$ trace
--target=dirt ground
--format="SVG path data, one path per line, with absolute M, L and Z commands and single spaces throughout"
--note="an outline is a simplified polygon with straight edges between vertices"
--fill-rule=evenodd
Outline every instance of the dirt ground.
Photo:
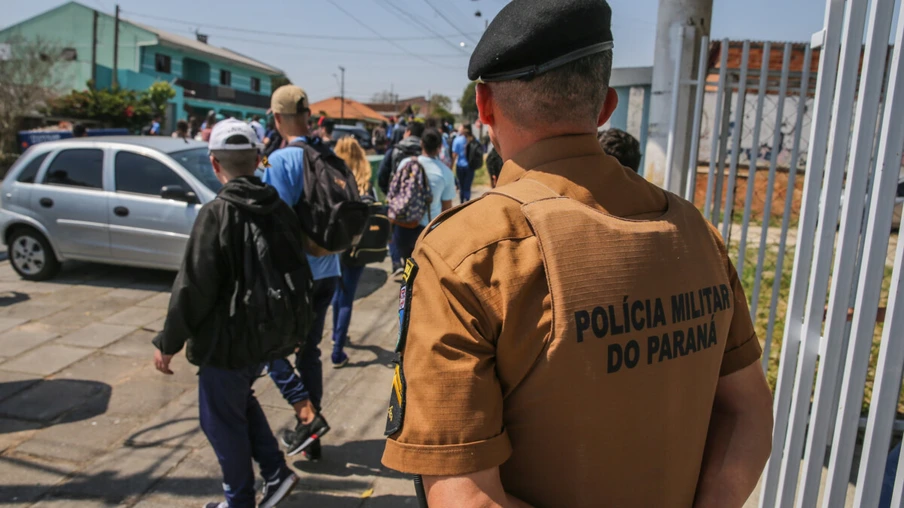
M 752 217 L 761 220 L 765 206 L 765 202 L 770 190 L 767 186 L 769 173 L 767 168 L 760 168 L 755 173 L 753 197 L 751 205 Z M 780 223 L 789 189 L 788 187 L 789 173 L 785 172 L 776 172 L 772 208 L 773 220 Z M 739 168 L 734 198 L 734 209 L 736 214 L 742 214 L 744 209 L 749 178 L 749 170 Z M 700 208 L 704 207 L 708 181 L 708 166 L 699 166 L 696 184 L 695 203 Z M 794 183 L 792 207 L 792 223 L 795 223 L 800 211 L 804 180 L 803 172 L 798 172 Z M 728 172 L 726 168 L 722 191 L 722 199 L 724 204 L 728 181 Z

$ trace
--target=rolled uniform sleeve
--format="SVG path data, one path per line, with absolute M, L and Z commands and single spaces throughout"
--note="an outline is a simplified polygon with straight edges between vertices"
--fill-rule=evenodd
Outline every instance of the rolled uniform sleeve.
M 751 319 L 746 297 L 735 267 L 731 262 L 727 260 L 727 267 L 733 300 L 732 307 L 734 311 L 730 326 L 728 337 L 720 371 L 720 376 L 725 376 L 738 371 L 757 361 L 762 356 L 762 350 Z
M 457 475 L 471 473 L 501 465 L 511 455 L 512 447 L 503 427 L 503 400 L 501 384 L 496 374 L 496 346 L 493 340 L 495 327 L 485 315 L 481 303 L 463 279 L 422 239 L 414 256 L 418 269 L 410 295 L 409 328 L 401 334 L 402 370 L 405 389 L 402 428 L 388 439 L 382 461 L 387 467 L 408 473 L 431 475 Z

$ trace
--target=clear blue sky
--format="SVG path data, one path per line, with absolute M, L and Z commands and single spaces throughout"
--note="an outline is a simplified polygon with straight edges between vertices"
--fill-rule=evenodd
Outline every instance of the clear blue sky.
M 210 35 L 210 44 L 226 47 L 283 69 L 293 82 L 305 88 L 313 101 L 339 94 L 338 65 L 346 67 L 346 95 L 357 100 L 369 100 L 374 93 L 393 88 L 401 97 L 439 93 L 458 99 L 467 82 L 466 73 L 469 55 L 480 35 L 486 19 L 492 19 L 507 2 L 503 0 L 324 0 L 284 1 L 194 0 L 119 0 L 125 17 L 189 37 L 197 29 Z M 712 37 L 780 41 L 805 41 L 822 26 L 826 0 L 714 0 Z M 658 0 L 612 0 L 616 67 L 652 66 Z M 13 24 L 61 4 L 61 0 L 4 1 L 3 25 Z M 115 0 L 79 0 L 87 6 L 112 14 Z M 317 39 L 273 35 L 277 33 L 325 37 Z M 367 40 L 337 40 L 326 37 L 362 38 Z M 473 16 L 479 10 L 482 18 Z

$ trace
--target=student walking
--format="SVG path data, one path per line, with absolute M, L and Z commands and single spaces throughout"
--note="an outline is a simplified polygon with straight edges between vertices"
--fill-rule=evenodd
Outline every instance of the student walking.
M 216 199 L 201 208 L 189 239 L 183 264 L 175 281 L 163 332 L 154 339 L 156 369 L 165 374 L 173 374 L 169 366 L 173 355 L 185 348 L 188 360 L 198 367 L 200 425 L 217 456 L 222 470 L 226 501 L 207 503 L 204 508 L 273 508 L 294 488 L 299 479 L 288 467 L 251 386 L 260 375 L 266 361 L 292 351 L 296 347 L 299 331 L 307 325 L 302 320 L 308 296 L 303 294 L 310 286 L 310 271 L 305 258 L 298 253 L 302 236 L 300 223 L 292 210 L 282 201 L 274 188 L 264 185 L 254 174 L 260 160 L 258 139 L 251 127 L 236 119 L 217 123 L 211 133 L 210 158 L 216 178 L 224 185 Z M 282 255 L 278 261 L 253 255 L 245 238 L 246 231 L 257 231 L 265 245 Z M 255 306 L 275 291 L 282 296 L 286 311 L 260 315 Z M 257 462 L 264 480 L 262 497 L 256 506 L 252 458 Z M 271 288 L 248 277 L 247 266 L 252 266 L 256 274 L 279 274 Z M 261 322 L 266 323 L 267 334 L 259 333 Z M 233 297 L 241 291 L 246 297 L 238 300 Z
M 344 257 L 341 261 L 341 279 L 335 290 L 332 301 L 333 317 L 333 348 L 331 359 L 334 368 L 344 367 L 348 362 L 348 357 L 344 350 L 344 346 L 349 339 L 348 332 L 352 315 L 352 309 L 356 290 L 364 269 L 364 265 L 355 265 L 345 262 Z M 370 182 L 372 171 L 363 149 L 354 137 L 348 136 L 338 141 L 334 152 L 344 160 L 354 174 L 360 196 L 364 196 L 372 191 Z

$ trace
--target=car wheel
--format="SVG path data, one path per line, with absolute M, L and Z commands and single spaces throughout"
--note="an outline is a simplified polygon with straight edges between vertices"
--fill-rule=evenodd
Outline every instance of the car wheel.
M 60 268 L 60 264 L 46 238 L 40 232 L 28 227 L 21 227 L 12 232 L 8 246 L 8 255 L 13 268 L 23 279 L 35 281 L 47 280 L 53 277 Z

